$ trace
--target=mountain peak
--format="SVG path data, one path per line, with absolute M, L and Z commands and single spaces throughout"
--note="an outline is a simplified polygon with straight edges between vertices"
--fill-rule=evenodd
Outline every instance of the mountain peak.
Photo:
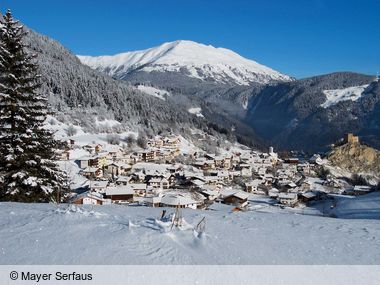
M 248 85 L 252 83 L 267 83 L 271 81 L 288 81 L 292 79 L 288 76 L 280 73 L 256 62 L 245 58 L 228 49 L 222 48 L 216 48 L 210 45 L 206 45 L 188 40 L 178 40 L 176 41 L 164 43 L 158 46 L 144 50 L 122 53 L 111 56 L 100 56 L 96 57 L 86 56 L 77 56 L 81 61 L 92 68 L 105 72 L 112 76 L 122 78 L 124 75 L 137 70 L 147 72 L 157 71 L 162 72 L 178 72 L 183 73 L 190 77 L 197 78 L 203 80 L 210 80 L 222 83 L 231 83 L 241 85 Z

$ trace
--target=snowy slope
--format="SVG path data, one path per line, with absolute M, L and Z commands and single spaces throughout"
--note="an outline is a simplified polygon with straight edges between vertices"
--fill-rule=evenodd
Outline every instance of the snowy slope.
M 380 192 L 375 192 L 367 195 L 359 196 L 355 197 L 349 196 L 342 196 L 337 199 L 337 203 L 336 207 L 331 212 L 336 216 L 340 218 L 355 218 L 380 219 Z
M 218 211 L 204 211 L 186 210 L 182 212 L 187 226 L 181 230 L 175 228 L 171 231 L 167 224 L 156 220 L 161 214 L 163 208 L 132 207 L 113 205 L 92 207 L 44 204 L 0 203 L 0 264 L 177 264 L 357 264 L 380 264 L 380 229 L 378 220 L 359 220 L 337 219 L 286 213 L 274 213 L 258 211 L 231 213 L 226 206 Z M 202 218 L 206 216 L 206 233 L 201 237 L 194 235 L 193 228 Z M 167 213 L 172 213 L 174 209 L 167 209 Z
M 204 80 L 213 80 L 224 83 L 233 83 L 241 85 L 247 85 L 253 82 L 262 83 L 266 83 L 273 80 L 280 81 L 288 81 L 292 79 L 289 76 L 282 74 L 256 62 L 242 57 L 234 52 L 224 48 L 216 48 L 210 45 L 206 45 L 190 41 L 181 40 L 172 42 L 165 43 L 159 46 L 144 50 L 128 52 L 110 56 L 101 56 L 97 57 L 85 56 L 78 56 L 81 62 L 93 68 L 107 73 L 112 76 L 120 78 L 124 75 L 137 69 L 147 72 L 157 71 L 164 72 L 168 71 L 173 72 L 180 72 L 194 78 L 198 78 Z
M 342 89 L 326 90 L 323 91 L 326 97 L 326 101 L 322 104 L 321 103 L 321 107 L 326 108 L 333 106 L 342 101 L 348 101 L 346 100 L 356 101 L 360 98 L 361 98 L 363 91 L 370 85 L 366 85 L 350 87 Z
M 154 87 L 142 85 L 138 85 L 137 88 L 139 90 L 147 94 L 155 97 L 165 101 L 167 96 L 170 96 L 170 94 L 168 91 L 159 89 Z
M 188 112 L 195 115 L 199 117 L 204 117 L 202 113 L 202 109 L 199 107 L 194 107 L 189 109 L 188 108 Z

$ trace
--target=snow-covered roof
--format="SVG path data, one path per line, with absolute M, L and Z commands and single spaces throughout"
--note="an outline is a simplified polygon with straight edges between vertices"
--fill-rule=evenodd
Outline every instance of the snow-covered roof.
M 310 191 L 308 192 L 302 193 L 301 195 L 306 198 L 313 198 L 317 196 L 316 193 Z
M 109 182 L 107 181 L 92 181 L 91 184 L 91 188 L 95 189 L 98 188 L 106 188 Z
M 244 200 L 249 198 L 249 194 L 245 192 L 241 191 L 239 191 L 235 193 L 232 195 L 240 199 Z
M 193 184 L 197 186 L 201 186 L 205 184 L 205 182 L 197 179 L 196 179 L 192 181 Z
M 214 190 L 208 189 L 202 189 L 200 192 L 203 194 L 210 196 L 218 196 L 219 194 L 219 192 Z
M 82 168 L 81 172 L 94 173 L 99 170 L 99 168 L 93 167 L 87 167 L 83 169 Z
M 244 200 L 249 198 L 249 194 L 246 192 L 239 190 L 226 189 L 222 189 L 220 192 L 221 196 L 224 198 L 231 197 L 229 196 L 234 196 L 240 199 Z
M 355 185 L 354 187 L 354 191 L 358 191 L 367 192 L 371 191 L 371 187 L 369 186 Z
M 163 180 L 160 178 L 151 178 L 149 181 L 149 183 L 159 183 Z
M 134 193 L 134 191 L 130 185 L 126 185 L 128 186 L 122 186 L 108 187 L 106 190 L 106 194 L 107 196 L 114 195 L 133 195 Z
M 161 202 L 166 205 L 173 206 L 184 206 L 192 204 L 197 204 L 198 202 L 187 196 L 185 196 L 182 194 L 167 194 L 162 197 Z
M 278 189 L 273 187 L 274 188 L 272 188 L 267 192 L 274 193 L 279 193 L 279 190 Z
M 262 183 L 262 180 L 254 179 L 256 180 L 250 181 L 245 183 L 246 186 L 250 186 L 254 187 L 260 185 L 258 184 Z
M 117 182 L 129 182 L 131 179 L 131 177 L 129 176 L 119 176 L 116 181 Z
M 297 186 L 294 182 L 290 182 L 286 184 L 288 185 L 287 186 L 291 187 L 292 188 L 298 187 Z
M 298 196 L 297 195 L 296 193 L 279 193 L 279 194 L 278 198 L 281 199 L 294 199 Z
M 138 183 L 134 184 L 129 184 L 128 187 L 129 185 L 132 189 L 137 190 L 145 190 L 147 189 L 147 185 L 144 183 Z

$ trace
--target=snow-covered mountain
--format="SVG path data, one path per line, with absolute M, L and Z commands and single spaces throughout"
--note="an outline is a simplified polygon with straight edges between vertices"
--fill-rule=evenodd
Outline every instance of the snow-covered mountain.
M 376 148 L 380 148 L 380 82 L 373 76 L 348 72 L 334 73 L 266 86 L 249 99 L 246 120 L 254 129 L 258 136 L 272 142 L 275 146 L 290 149 L 300 149 L 311 152 L 328 150 L 330 144 L 335 143 L 347 133 L 351 132 L 359 135 L 361 141 Z
M 190 41 L 180 40 L 162 44 L 162 45 L 144 50 L 128 52 L 110 56 L 100 56 L 96 57 L 88 56 L 78 56 L 82 63 L 116 78 L 123 79 L 125 75 L 135 71 L 154 72 L 175 72 L 206 81 L 243 85 L 248 85 L 252 83 L 256 83 L 265 84 L 272 81 L 288 81 L 292 80 L 290 77 L 258 63 L 252 60 L 247 59 L 230 50 L 223 48 L 216 48 L 210 45 L 206 45 Z

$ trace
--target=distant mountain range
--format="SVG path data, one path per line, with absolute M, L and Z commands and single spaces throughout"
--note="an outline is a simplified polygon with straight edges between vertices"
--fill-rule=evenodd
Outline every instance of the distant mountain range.
M 347 72 L 337 73 L 298 80 L 240 56 L 230 50 L 208 46 L 189 41 L 176 41 L 143 51 L 129 52 L 113 56 L 90 57 L 82 56 L 77 57 L 57 42 L 30 30 L 26 40 L 30 46 L 30 50 L 38 55 L 37 59 L 43 79 L 42 90 L 50 95 L 49 101 L 62 119 L 80 124 L 90 130 L 97 131 L 93 123 L 95 118 L 115 119 L 121 122 L 121 126 L 126 129 L 142 130 L 152 134 L 169 131 L 189 134 L 192 127 L 224 135 L 226 139 L 238 138 L 241 142 L 262 148 L 271 145 L 283 149 L 297 149 L 311 152 L 325 150 L 346 132 L 353 132 L 361 136 L 362 141 L 378 148 L 380 147 L 380 87 L 375 77 Z
M 92 68 L 134 85 L 141 89 L 148 86 L 172 93 L 171 99 L 189 107 L 197 107 L 206 119 L 233 128 L 236 132 L 249 140 L 249 136 L 262 139 L 265 145 L 272 144 L 282 149 L 295 149 L 313 152 L 327 150 L 330 144 L 342 137 L 345 132 L 354 132 L 361 136 L 363 141 L 376 147 L 380 147 L 379 85 L 374 76 L 370 76 L 348 72 L 341 72 L 298 80 L 240 56 L 230 50 L 208 46 L 189 41 L 176 41 L 143 51 L 129 52 L 111 56 L 101 56 L 97 57 L 79 56 L 80 61 Z

